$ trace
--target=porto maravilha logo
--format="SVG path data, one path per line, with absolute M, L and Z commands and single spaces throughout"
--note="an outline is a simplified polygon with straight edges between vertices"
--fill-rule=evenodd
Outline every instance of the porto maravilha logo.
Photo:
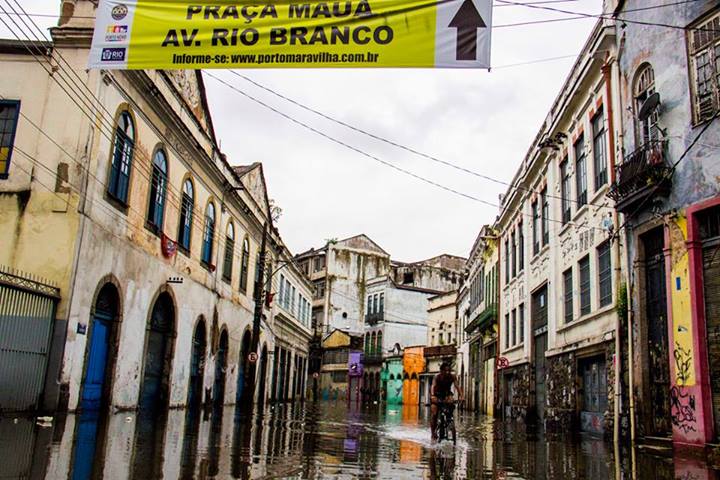
M 123 4 L 119 4 L 119 5 L 114 6 L 111 11 L 111 15 L 113 19 L 117 20 L 121 20 L 125 18 L 128 12 L 128 8 L 127 6 Z

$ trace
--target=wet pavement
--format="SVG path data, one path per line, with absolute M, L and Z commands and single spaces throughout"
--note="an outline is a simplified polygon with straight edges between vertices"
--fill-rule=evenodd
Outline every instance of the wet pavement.
M 541 434 L 528 433 L 518 425 L 462 413 L 457 416 L 458 441 L 455 447 L 447 441 L 435 446 L 430 440 L 427 408 L 406 406 L 370 407 L 348 406 L 341 401 L 267 407 L 265 414 L 250 419 L 239 417 L 234 407 L 226 407 L 215 414 L 191 413 L 185 410 L 173 410 L 161 415 L 149 415 L 127 412 L 106 416 L 87 414 L 55 418 L 51 425 L 39 425 L 35 419 L 0 417 L 0 478 L 75 479 L 101 478 L 110 479 L 272 478 L 315 479 L 537 479 L 714 479 L 720 476 L 703 462 L 687 456 L 663 457 L 628 449 L 617 450 L 601 439 L 590 436 L 571 436 L 549 440 Z

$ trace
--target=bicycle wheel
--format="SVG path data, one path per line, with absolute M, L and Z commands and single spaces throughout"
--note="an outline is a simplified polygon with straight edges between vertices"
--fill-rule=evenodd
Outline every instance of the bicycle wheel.
M 447 439 L 447 431 L 446 420 L 445 416 L 443 412 L 439 412 L 438 423 L 438 440 L 441 441 Z

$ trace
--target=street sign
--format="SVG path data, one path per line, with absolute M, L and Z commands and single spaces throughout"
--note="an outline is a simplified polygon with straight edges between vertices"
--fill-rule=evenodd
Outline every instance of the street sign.
M 201 0 L 191 3 L 178 0 L 100 0 L 96 14 L 95 28 L 89 62 L 90 68 L 115 69 L 288 68 L 354 67 L 359 68 L 402 67 L 446 68 L 489 68 L 492 15 L 492 0 L 353 0 L 331 1 L 275 0 L 236 2 L 228 0 Z
M 248 361 L 251 363 L 256 363 L 258 359 L 258 354 L 255 352 L 250 352 L 248 356 Z
M 313 374 L 313 378 L 315 378 L 315 379 L 319 378 L 319 374 L 316 372 L 314 373 Z
M 507 358 L 505 357 L 498 357 L 497 362 L 497 368 L 500 369 L 504 369 L 509 367 L 509 362 Z

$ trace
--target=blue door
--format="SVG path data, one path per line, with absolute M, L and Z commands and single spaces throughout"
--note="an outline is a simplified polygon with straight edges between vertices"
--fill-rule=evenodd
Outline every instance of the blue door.
M 91 341 L 85 378 L 83 385 L 82 408 L 86 410 L 96 410 L 100 409 L 107 362 L 111 317 L 102 313 L 97 313 L 93 319 L 91 331 Z
M 75 448 L 72 472 L 72 480 L 88 480 L 92 478 L 93 468 L 95 462 L 95 458 L 97 443 L 99 416 L 98 411 L 86 411 L 81 414 L 75 435 Z

